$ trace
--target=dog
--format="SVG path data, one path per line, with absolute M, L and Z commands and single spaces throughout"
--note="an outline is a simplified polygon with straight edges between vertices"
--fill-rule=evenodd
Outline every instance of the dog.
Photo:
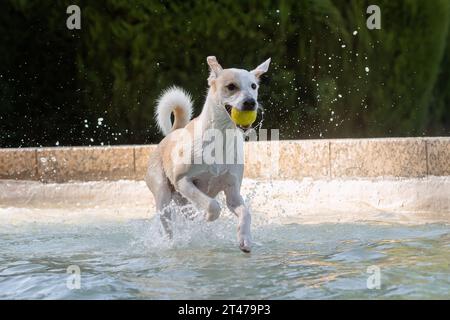
M 203 212 L 207 221 L 214 221 L 220 216 L 221 206 L 215 198 L 220 192 L 224 191 L 227 207 L 238 217 L 238 229 L 237 233 L 239 248 L 246 253 L 251 251 L 252 242 L 250 226 L 251 222 L 251 214 L 240 193 L 244 169 L 242 157 L 243 151 L 243 133 L 250 128 L 238 126 L 232 119 L 231 111 L 233 107 L 240 111 L 257 111 L 260 107 L 258 100 L 259 81 L 262 74 L 268 71 L 270 58 L 251 71 L 236 68 L 224 69 L 213 55 L 206 58 L 210 71 L 208 79 L 208 90 L 205 102 L 200 115 L 192 120 L 192 100 L 189 94 L 182 89 L 173 86 L 166 90 L 157 101 L 156 116 L 158 127 L 165 136 L 151 155 L 145 181 L 155 199 L 156 209 L 160 214 L 162 223 L 168 235 L 172 236 L 170 221 L 171 214 L 169 204 L 173 201 L 180 206 L 190 203 Z M 212 156 L 213 160 L 205 161 L 205 150 Z M 228 161 L 229 156 L 234 159 L 239 157 L 242 161 Z M 226 162 L 218 156 L 224 154 L 228 157 Z M 211 137 L 215 138 L 213 142 L 209 141 Z

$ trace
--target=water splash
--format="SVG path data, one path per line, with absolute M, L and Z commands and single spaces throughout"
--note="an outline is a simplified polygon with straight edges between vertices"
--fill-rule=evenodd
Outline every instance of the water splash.
M 200 247 L 208 245 L 217 246 L 222 246 L 223 244 L 236 246 L 237 242 L 236 238 L 237 218 L 231 213 L 224 209 L 222 210 L 220 218 L 212 223 L 205 220 L 205 213 L 195 208 L 191 205 L 179 206 L 172 202 L 166 210 L 170 210 L 170 220 L 169 225 L 172 232 L 172 238 L 167 234 L 162 223 L 162 215 L 159 213 L 155 214 L 150 220 L 134 222 L 131 223 L 134 229 L 130 231 L 134 234 L 133 246 L 138 246 L 143 249 L 154 251 L 176 249 L 190 247 Z

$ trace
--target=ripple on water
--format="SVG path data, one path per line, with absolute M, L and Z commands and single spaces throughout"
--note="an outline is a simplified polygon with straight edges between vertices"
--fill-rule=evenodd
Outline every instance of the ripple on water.
M 294 299 L 305 298 L 449 298 L 449 280 L 448 251 L 450 240 L 450 226 L 436 224 L 420 226 L 357 224 L 280 225 L 256 219 L 253 227 L 254 249 L 250 255 L 241 253 L 237 248 L 235 216 L 224 214 L 217 222 L 208 223 L 195 219 L 178 218 L 175 223 L 174 239 L 170 241 L 163 235 L 158 218 L 115 222 L 71 225 L 62 223 L 22 225 L 14 229 L 0 227 L 0 298 L 46 298 L 51 299 L 70 298 L 81 299 L 120 298 L 155 299 L 198 298 L 252 299 L 267 298 Z M 69 290 L 66 286 L 67 277 L 66 268 L 70 265 L 78 265 L 81 269 L 81 290 Z M 379 266 L 381 271 L 381 290 L 369 290 L 365 284 L 369 275 L 366 268 L 372 265 Z

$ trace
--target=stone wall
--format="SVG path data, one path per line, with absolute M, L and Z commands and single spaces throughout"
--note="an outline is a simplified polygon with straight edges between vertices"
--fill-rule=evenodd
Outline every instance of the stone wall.
M 321 179 L 354 178 L 395 177 L 413 178 L 429 176 L 450 176 L 450 137 L 438 137 L 436 138 L 407 138 L 361 139 L 313 140 L 266 142 L 249 142 L 245 144 L 245 174 L 246 178 L 263 179 L 269 178 L 278 179 L 300 179 L 304 178 Z M 141 146 L 89 147 L 24 148 L 20 149 L 0 149 L 0 179 L 27 180 L 50 182 L 115 180 L 142 180 L 145 174 L 149 157 L 156 147 L 155 145 Z

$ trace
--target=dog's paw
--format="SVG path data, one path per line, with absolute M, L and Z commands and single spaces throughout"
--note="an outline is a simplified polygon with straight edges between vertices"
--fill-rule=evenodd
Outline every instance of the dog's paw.
M 251 251 L 251 246 L 246 245 L 243 243 L 241 243 L 239 247 L 240 247 L 240 250 L 246 253 L 250 253 Z
M 221 209 L 220 205 L 218 201 L 214 199 L 212 199 L 209 203 L 206 214 L 206 220 L 209 221 L 213 221 L 217 219 L 219 217 Z
M 240 250 L 246 253 L 250 253 L 251 251 L 251 240 L 247 237 L 243 237 L 243 238 L 239 243 Z

